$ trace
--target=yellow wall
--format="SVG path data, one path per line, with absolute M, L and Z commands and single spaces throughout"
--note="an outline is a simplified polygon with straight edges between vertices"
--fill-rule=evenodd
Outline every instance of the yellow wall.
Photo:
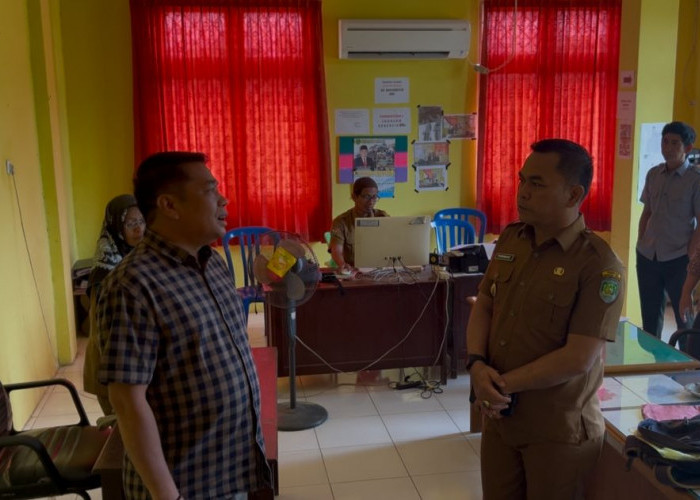
M 641 123 L 672 121 L 673 101 L 672 89 L 674 85 L 678 0 L 643 0 L 639 2 L 623 1 L 623 21 L 621 41 L 620 71 L 634 71 L 636 76 L 636 88 L 623 90 L 636 90 L 636 115 L 634 141 L 634 156 L 632 160 L 617 158 L 613 199 L 613 215 L 611 237 L 611 245 L 628 267 L 628 277 L 625 309 L 624 313 L 636 324 L 641 324 L 641 314 L 636 273 L 636 261 L 635 248 L 638 232 L 638 222 L 643 206 L 638 200 L 637 191 L 639 156 L 638 152 Z
M 334 109 L 339 108 L 409 107 L 412 111 L 412 132 L 409 136 L 409 169 L 408 182 L 396 184 L 395 199 L 381 199 L 377 206 L 393 215 L 432 214 L 439 209 L 454 206 L 475 206 L 476 192 L 475 171 L 475 141 L 453 140 L 450 145 L 450 166 L 448 170 L 448 191 L 415 192 L 415 172 L 410 166 L 413 156 L 411 141 L 417 138 L 417 105 L 442 105 L 445 114 L 475 112 L 477 104 L 476 73 L 462 59 L 431 61 L 380 61 L 340 60 L 338 56 L 338 20 L 358 18 L 453 19 L 466 19 L 470 21 L 473 35 L 470 53 L 473 59 L 477 58 L 478 1 L 455 0 L 427 3 L 421 0 L 387 1 L 356 0 L 351 2 L 344 0 L 324 0 L 323 5 L 324 46 L 333 174 L 333 216 L 352 207 L 349 184 L 338 184 L 337 150 L 338 140 L 334 133 Z M 389 78 L 404 77 L 409 78 L 410 102 L 403 104 L 374 104 L 374 79 L 379 77 Z
M 104 207 L 113 196 L 132 191 L 131 182 L 134 164 L 130 18 L 128 0 L 60 0 L 61 30 L 64 50 L 67 120 L 71 143 L 72 185 L 76 233 L 76 258 L 92 258 L 104 214 Z
M 4 69 L 0 84 L 0 106 L 3 111 L 0 121 L 0 158 L 2 162 L 0 173 L 0 213 L 2 233 L 0 240 L 0 342 L 0 380 L 6 383 L 46 378 L 54 375 L 57 365 L 54 291 L 47 235 L 46 209 L 42 183 L 38 133 L 34 98 L 30 51 L 29 18 L 26 0 L 8 0 L 3 3 L 0 18 L 0 66 Z M 17 423 L 25 422 L 41 395 L 36 392 L 13 400 Z M 15 167 L 14 177 L 5 173 L 5 162 L 9 158 Z
M 692 124 L 696 130 L 700 132 L 700 6 L 697 0 L 680 0 L 680 4 L 678 20 L 678 38 L 674 108 L 674 119 Z M 696 147 L 700 142 L 696 140 Z

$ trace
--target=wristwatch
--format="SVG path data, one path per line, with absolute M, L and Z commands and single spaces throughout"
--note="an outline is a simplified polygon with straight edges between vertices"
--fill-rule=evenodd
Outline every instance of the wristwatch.
M 466 369 L 468 371 L 469 371 L 475 362 L 480 361 L 487 365 L 488 365 L 488 361 L 486 357 L 482 355 L 476 354 L 471 354 L 467 356 Z

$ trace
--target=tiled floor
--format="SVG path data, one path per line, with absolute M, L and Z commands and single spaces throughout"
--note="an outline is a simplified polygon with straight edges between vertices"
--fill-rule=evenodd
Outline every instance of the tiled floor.
M 329 419 L 319 427 L 303 431 L 279 433 L 280 499 L 340 500 L 351 499 L 422 499 L 426 500 L 481 499 L 479 450 L 480 434 L 469 434 L 468 392 L 470 379 L 464 374 L 455 380 L 449 380 L 442 394 L 433 394 L 425 400 L 417 389 L 397 391 L 388 387 L 388 382 L 400 380 L 399 370 L 355 374 L 326 375 L 299 377 L 297 385 L 298 401 L 308 400 L 322 405 L 329 412 Z M 71 420 L 70 400 L 57 389 L 49 389 L 26 426 L 38 427 L 64 423 Z M 70 379 L 81 391 L 81 397 L 92 422 L 102 415 L 95 397 L 82 392 L 82 364 L 85 339 L 80 338 L 81 351 L 74 364 L 58 369 L 57 376 Z M 265 345 L 262 312 L 250 311 L 249 334 L 252 345 Z M 278 379 L 279 401 L 288 401 L 288 379 Z M 663 339 L 667 340 L 672 330 L 673 317 L 667 313 Z M 101 499 L 100 490 L 90 491 L 92 499 Z M 65 500 L 76 498 L 73 494 L 58 498 Z M 413 374 L 413 370 L 406 370 L 405 375 Z

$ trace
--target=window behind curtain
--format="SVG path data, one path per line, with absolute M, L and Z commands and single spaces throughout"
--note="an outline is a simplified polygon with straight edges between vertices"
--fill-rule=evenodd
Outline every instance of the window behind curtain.
M 531 0 L 518 2 L 515 48 L 513 45 L 513 0 L 485 0 L 484 7 L 482 64 L 489 68 L 495 68 L 506 61 L 515 50 L 515 56 L 504 68 L 481 77 L 480 122 L 481 130 L 479 186 L 480 206 L 487 214 L 490 231 L 498 233 L 510 222 L 517 219 L 516 196 L 519 170 L 530 151 L 530 144 L 540 139 L 558 137 L 578 142 L 588 149 L 594 159 L 594 176 L 591 188 L 582 208 L 588 226 L 596 230 L 610 230 L 615 152 L 616 117 L 620 21 L 620 0 L 594 1 Z
M 193 150 L 207 153 L 213 173 L 221 183 L 221 191 L 229 200 L 229 227 L 260 225 L 298 233 L 305 238 L 321 239 L 331 220 L 329 155 L 323 67 L 320 0 L 189 0 L 131 0 L 134 79 L 134 106 L 137 162 L 155 152 L 166 150 Z

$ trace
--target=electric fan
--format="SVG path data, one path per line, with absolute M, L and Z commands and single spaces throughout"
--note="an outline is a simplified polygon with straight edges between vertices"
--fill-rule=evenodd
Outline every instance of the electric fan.
M 254 276 L 264 286 L 265 298 L 272 306 L 285 309 L 287 317 L 289 341 L 289 372 L 290 402 L 278 404 L 278 429 L 285 431 L 303 430 L 315 427 L 323 423 L 328 418 L 328 413 L 322 406 L 313 403 L 296 401 L 296 361 L 295 354 L 296 332 L 296 308 L 311 298 L 321 277 L 317 258 L 309 246 L 297 234 L 279 231 L 272 231 L 261 235 L 260 252 L 252 262 Z

